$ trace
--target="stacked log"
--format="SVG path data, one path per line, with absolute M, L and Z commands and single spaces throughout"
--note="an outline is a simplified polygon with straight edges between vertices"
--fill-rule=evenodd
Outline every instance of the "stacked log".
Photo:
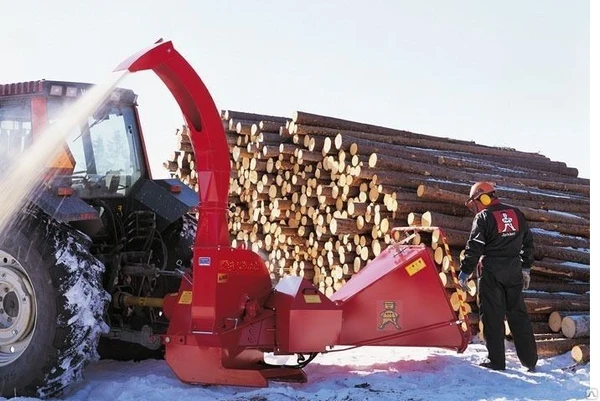
M 449 297 L 463 295 L 474 315 L 478 312 L 474 294 L 457 294 L 452 276 L 470 232 L 472 215 L 464 204 L 471 185 L 477 181 L 486 180 L 494 183 L 503 202 L 518 206 L 525 214 L 533 231 L 536 250 L 530 289 L 524 293 L 543 355 L 550 355 L 563 349 L 572 340 L 583 346 L 587 337 L 567 338 L 561 332 L 553 334 L 548 325 L 549 315 L 555 311 L 589 312 L 590 216 L 590 180 L 578 177 L 577 170 L 539 154 L 477 144 L 473 142 L 431 136 L 297 111 L 289 118 L 226 110 L 221 114 L 229 145 L 232 173 L 230 183 L 230 230 L 234 245 L 242 243 L 263 253 L 274 281 L 285 275 L 299 275 L 309 278 L 327 295 L 331 295 L 394 240 L 390 230 L 396 226 L 418 225 L 431 230 L 414 234 L 410 242 L 425 243 L 435 251 L 441 279 L 449 291 Z M 165 168 L 191 186 L 195 186 L 190 144 L 184 127 L 176 132 L 177 146 L 173 159 L 165 162 Z M 443 251 L 439 232 L 434 227 L 444 228 L 448 252 Z M 476 318 L 471 318 L 474 334 L 481 329 Z M 475 293 L 475 279 L 471 284 Z
M 577 345 L 572 348 L 571 353 L 572 358 L 578 363 L 586 363 L 590 361 L 590 349 L 589 345 L 583 344 L 579 345 Z

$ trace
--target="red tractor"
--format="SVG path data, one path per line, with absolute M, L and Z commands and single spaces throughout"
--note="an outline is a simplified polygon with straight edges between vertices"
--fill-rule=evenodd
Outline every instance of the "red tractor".
M 136 96 L 131 90 L 116 89 L 69 139 L 57 159 L 50 163 L 42 181 L 0 236 L 0 384 L 1 396 L 53 396 L 81 377 L 85 365 L 99 356 L 118 359 L 163 357 L 182 381 L 192 383 L 267 386 L 268 380 L 307 381 L 301 368 L 334 345 L 433 346 L 464 351 L 471 336 L 464 315 L 459 319 L 451 307 L 428 248 L 394 243 L 329 299 L 310 282 L 300 277 L 285 277 L 273 288 L 265 262 L 251 250 L 232 248 L 227 223 L 230 168 L 229 151 L 220 116 L 204 83 L 170 42 L 160 42 L 124 61 L 116 71 L 153 70 L 173 94 L 185 117 L 196 158 L 199 194 L 174 179 L 152 180 L 137 111 Z M 62 109 L 76 101 L 91 85 L 68 82 L 38 81 L 0 86 L 0 163 L 7 164 L 26 149 Z M 265 364 L 264 353 L 297 356 L 297 364 L 278 366 Z

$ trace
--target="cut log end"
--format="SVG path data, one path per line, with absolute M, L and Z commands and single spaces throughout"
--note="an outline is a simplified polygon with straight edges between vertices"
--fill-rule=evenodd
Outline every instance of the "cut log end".
M 572 348 L 571 353 L 572 358 L 578 363 L 586 363 L 590 361 L 590 349 L 589 345 L 583 344 L 579 345 L 577 345 Z
M 578 315 L 574 316 L 567 316 L 562 319 L 561 326 L 561 330 L 564 335 L 568 338 L 575 338 L 589 336 L 590 332 L 590 320 L 589 315 Z

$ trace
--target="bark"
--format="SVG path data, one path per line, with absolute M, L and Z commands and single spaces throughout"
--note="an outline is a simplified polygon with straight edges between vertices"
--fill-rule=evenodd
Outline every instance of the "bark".
M 441 232 L 442 230 L 445 235 L 447 244 L 452 247 L 464 247 L 469 237 L 469 233 L 462 231 L 450 229 L 445 229 L 439 230 L 437 229 L 433 231 L 432 237 L 432 241 L 440 244 L 442 243 Z
M 526 297 L 525 302 L 528 312 L 533 313 L 550 312 L 555 310 L 576 311 L 590 311 L 590 301 L 582 299 L 574 300 L 562 297 L 550 298 L 540 298 L 531 296 L 533 297 Z
M 297 124 L 303 124 L 356 132 L 362 137 L 368 136 L 370 139 L 388 140 L 392 143 L 396 143 L 409 146 L 421 147 L 431 149 L 440 149 L 451 150 L 481 154 L 503 156 L 514 156 L 516 151 L 511 149 L 492 147 L 477 144 L 470 141 L 465 141 L 446 138 L 433 138 L 432 136 L 368 124 L 335 118 L 297 111 L 293 117 L 293 121 Z M 518 152 L 531 158 L 542 160 L 550 160 L 547 158 L 537 153 L 532 153 Z
M 417 189 L 417 197 L 429 200 L 434 200 L 440 202 L 446 202 L 458 205 L 465 205 L 466 198 L 464 194 L 454 192 L 446 190 L 436 187 L 428 185 L 420 185 Z
M 590 254 L 589 250 L 582 250 L 563 248 L 557 248 L 557 247 L 540 244 L 539 243 L 535 245 L 535 250 L 534 254 L 536 259 L 550 258 L 565 261 L 573 262 L 588 265 L 590 264 Z
M 561 325 L 564 318 L 568 316 L 585 315 L 589 312 L 584 312 L 562 311 L 554 311 L 549 314 L 548 320 L 548 325 L 552 332 L 561 332 Z
M 583 238 L 565 235 L 561 235 L 560 233 L 552 232 L 536 229 L 532 229 L 533 236 L 536 243 L 546 245 L 544 246 L 563 247 L 567 247 L 589 249 L 590 247 L 590 240 L 587 238 Z
M 428 211 L 422 214 L 422 225 L 426 227 L 438 227 L 446 229 L 454 229 L 462 231 L 466 231 L 470 232 L 472 226 L 473 218 L 471 217 L 466 217 L 456 216 L 434 212 L 432 211 Z
M 549 231 L 554 231 L 562 234 L 571 235 L 575 236 L 580 237 L 590 238 L 590 225 L 570 224 L 566 224 L 550 222 L 529 222 L 530 228 L 536 228 Z
M 274 116 L 259 114 L 252 113 L 239 111 L 227 110 L 222 111 L 222 115 L 225 120 L 235 119 L 239 119 L 253 121 L 267 121 L 280 123 L 284 125 L 287 121 L 291 120 L 289 118 Z
M 576 177 L 578 173 L 577 169 L 567 167 L 563 165 L 550 165 L 546 163 L 536 163 L 536 161 L 529 161 L 525 158 L 518 161 L 518 165 L 515 163 L 507 163 L 506 159 L 492 157 L 480 158 L 473 157 L 473 155 L 456 153 L 443 155 L 438 156 L 438 164 L 444 165 L 477 170 L 485 169 L 490 170 L 502 170 L 506 176 L 519 177 L 525 176 L 529 177 L 534 176 L 549 180 L 554 180 L 573 183 L 579 183 L 589 185 L 589 180 Z
M 561 330 L 564 335 L 568 338 L 590 337 L 590 315 L 574 315 L 572 316 L 567 316 L 562 319 L 561 326 Z
M 539 357 L 545 358 L 563 354 L 570 351 L 573 347 L 578 345 L 585 344 L 585 345 L 589 344 L 589 337 L 587 338 L 574 339 L 562 338 L 557 338 L 553 339 L 543 340 L 536 341 L 538 354 Z
M 562 292 L 578 294 L 582 294 L 586 293 L 590 291 L 590 284 L 582 282 L 566 282 L 561 280 L 557 280 L 553 282 L 537 282 L 534 275 L 531 282 L 529 289 L 532 290 L 552 293 L 555 292 Z
M 590 270 L 589 266 L 570 264 L 564 261 L 550 260 L 545 260 L 543 259 L 534 261 L 532 268 L 532 274 L 537 274 L 549 277 L 553 277 L 576 280 L 586 282 L 590 282 Z
M 578 363 L 586 363 L 590 361 L 590 346 L 586 344 L 579 344 L 581 345 L 576 345 L 572 347 L 571 354 L 572 358 Z

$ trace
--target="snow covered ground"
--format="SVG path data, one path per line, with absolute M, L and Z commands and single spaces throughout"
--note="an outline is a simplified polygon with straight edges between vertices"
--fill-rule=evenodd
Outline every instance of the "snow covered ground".
M 273 383 L 267 388 L 189 385 L 180 382 L 164 361 L 151 360 L 138 363 L 103 360 L 88 367 L 84 381 L 72 387 L 70 393 L 61 399 L 72 401 L 103 401 L 107 400 L 130 401 L 194 401 L 211 400 L 234 401 L 288 401 L 292 400 L 321 401 L 329 400 L 360 401 L 366 400 L 389 401 L 448 400 L 452 401 L 493 400 L 585 400 L 590 384 L 590 365 L 575 365 L 569 354 L 540 360 L 536 373 L 529 373 L 520 364 L 511 345 L 508 351 L 507 370 L 502 372 L 487 370 L 476 365 L 486 357 L 485 346 L 472 343 L 464 354 L 432 348 L 384 347 L 365 347 L 319 355 L 305 370 L 308 376 L 308 384 Z M 13 398 L 13 400 L 35 400 L 30 398 Z

